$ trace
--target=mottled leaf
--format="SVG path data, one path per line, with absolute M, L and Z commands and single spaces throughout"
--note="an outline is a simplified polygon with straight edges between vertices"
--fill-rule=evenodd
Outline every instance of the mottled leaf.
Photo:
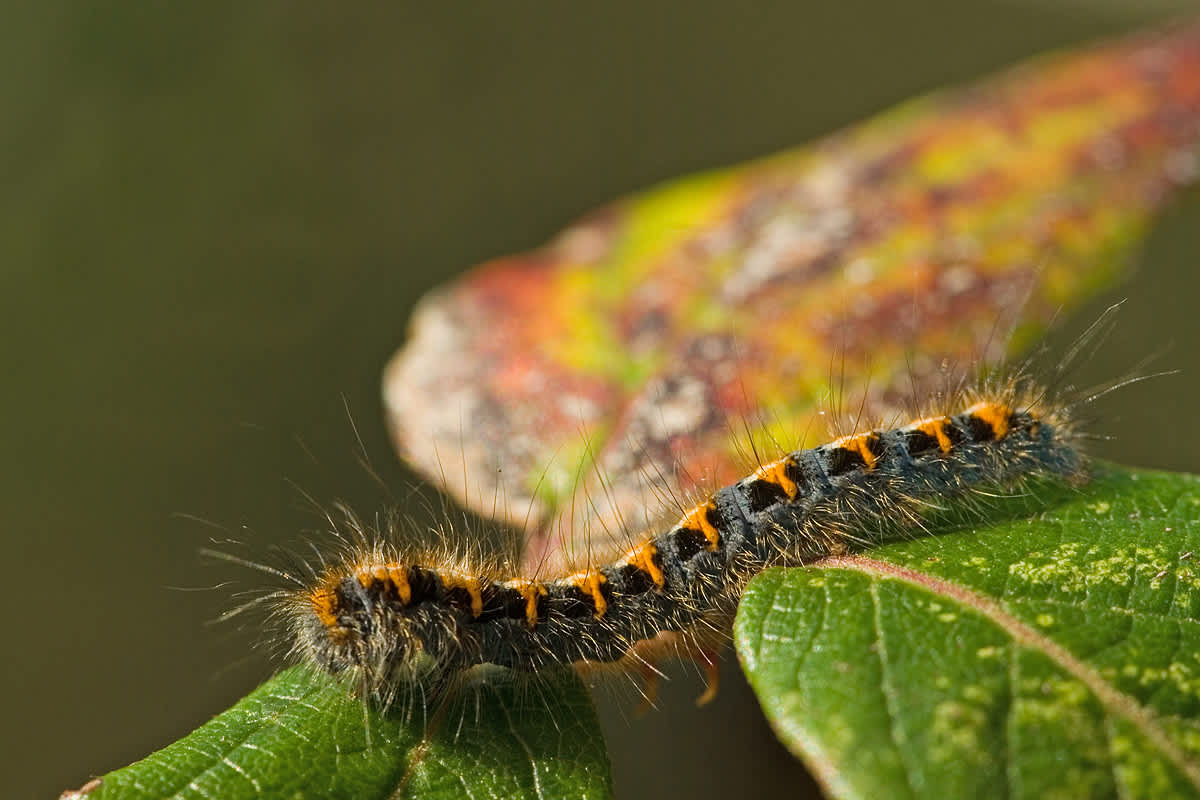
M 1041 488 L 1030 498 L 997 500 L 997 513 L 1049 506 L 1049 511 L 990 522 L 874 550 L 865 556 L 834 558 L 806 568 L 768 570 L 750 582 L 734 626 L 738 652 L 764 710 L 784 743 L 803 758 L 834 797 L 1121 798 L 1200 797 L 1200 478 L 1107 468 L 1084 490 Z
M 477 510 L 492 514 L 499 500 L 510 523 L 532 522 L 526 560 L 549 569 L 586 545 L 596 552 L 662 513 L 657 497 L 675 498 L 734 479 L 746 468 L 729 431 L 746 425 L 749 440 L 796 446 L 806 431 L 821 439 L 828 427 L 814 416 L 834 392 L 868 417 L 889 418 L 911 396 L 925 396 L 952 371 L 1004 355 L 1005 342 L 1022 343 L 1058 309 L 1076 304 L 1113 281 L 1127 251 L 1174 188 L 1195 178 L 1200 122 L 1200 28 L 1193 25 L 1035 62 L 972 88 L 923 98 L 810 146 L 742 166 L 675 181 L 595 212 L 540 250 L 485 264 L 424 302 L 414 319 L 411 340 L 386 371 L 386 404 L 397 445 L 409 460 Z M 1012 340 L 1006 334 L 1019 316 L 1025 326 Z

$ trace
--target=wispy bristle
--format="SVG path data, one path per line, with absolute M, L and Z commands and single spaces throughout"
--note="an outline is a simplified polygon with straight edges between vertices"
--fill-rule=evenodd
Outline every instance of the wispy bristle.
M 1080 392 L 1071 387 L 1069 375 L 1111 329 L 1114 305 L 1047 371 L 1036 366 L 1041 353 L 1009 368 L 984 368 L 973 382 L 947 367 L 942 386 L 915 405 L 908 421 L 872 426 L 865 421 L 865 402 L 850 406 L 851 427 L 830 442 L 768 458 L 762 449 L 780 444 L 749 439 L 752 473 L 733 484 L 682 503 L 677 496 L 660 498 L 679 515 L 676 523 L 629 538 L 620 553 L 583 553 L 574 569 L 555 575 L 519 573 L 514 560 L 486 554 L 479 538 L 455 530 L 451 509 L 441 509 L 443 522 L 422 529 L 395 513 L 363 517 L 340 503 L 320 512 L 327 527 L 320 541 L 307 541 L 313 556 L 296 567 L 283 568 L 209 549 L 209 555 L 280 579 L 284 588 L 257 594 L 224 614 L 224 620 L 263 610 L 285 628 L 283 644 L 293 657 L 331 674 L 371 702 L 404 704 L 409 714 L 485 675 L 492 664 L 525 681 L 554 666 L 611 666 L 641 684 L 663 674 L 658 662 L 669 656 L 706 664 L 723 644 L 743 586 L 766 566 L 799 564 L 872 547 L 889 538 L 926 535 L 929 516 L 951 510 L 973 520 L 987 516 L 1003 501 L 1022 496 L 1029 481 L 1044 475 L 1078 483 L 1085 475 L 1079 412 L 1108 393 L 1155 375 L 1132 375 Z M 599 498 L 583 494 L 580 503 L 613 502 L 607 481 L 599 481 Z M 647 475 L 650 486 L 662 486 L 661 475 Z M 643 689 L 645 703 L 653 704 L 652 691 Z

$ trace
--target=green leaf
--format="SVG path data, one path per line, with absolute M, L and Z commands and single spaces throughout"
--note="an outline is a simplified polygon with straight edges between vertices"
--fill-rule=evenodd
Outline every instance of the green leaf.
M 988 525 L 957 526 L 951 533 L 888 545 L 864 555 L 828 559 L 811 567 L 769 570 L 751 581 L 735 620 L 737 650 L 767 716 L 784 743 L 803 758 L 834 797 L 1200 797 L 1200 477 L 1126 470 L 1104 465 L 1086 488 L 1036 486 L 1026 498 L 997 498 Z M 1027 516 L 1032 506 L 1052 509 Z
M 607 754 L 588 692 L 571 671 L 540 679 L 537 687 L 503 682 L 465 691 L 439 711 L 426 716 L 423 704 L 398 700 L 386 714 L 369 708 L 329 678 L 298 667 L 286 670 L 187 737 L 130 766 L 107 775 L 89 798 L 179 798 L 341 797 L 366 798 L 555 797 L 608 797 L 612 792 Z

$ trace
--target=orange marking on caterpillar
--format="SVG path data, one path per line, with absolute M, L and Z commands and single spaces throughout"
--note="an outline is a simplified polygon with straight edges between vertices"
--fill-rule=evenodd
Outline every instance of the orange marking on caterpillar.
M 455 572 L 446 571 L 436 573 L 447 590 L 456 589 L 462 589 L 468 593 L 471 601 L 471 612 L 473 618 L 481 617 L 483 608 L 482 593 L 479 578 Z
M 785 493 L 789 501 L 794 500 L 798 490 L 795 482 L 787 476 L 786 471 L 790 461 L 786 457 L 762 466 L 754 474 L 754 478 L 780 487 Z
M 944 453 L 949 453 L 953 446 L 951 441 L 945 430 L 950 421 L 947 416 L 926 418 L 915 421 L 906 427 L 911 430 L 915 430 L 930 436 L 937 440 L 940 450 Z
M 657 547 L 651 542 L 647 542 L 638 548 L 630 552 L 626 557 L 626 562 L 643 572 L 648 574 L 656 586 L 661 589 L 665 586 L 665 579 L 661 569 L 655 564 L 654 559 L 657 554 Z
M 408 571 L 403 565 L 395 564 L 389 564 L 386 569 L 389 581 L 396 590 L 402 603 L 407 606 L 410 603 L 412 595 L 412 590 L 408 578 Z
M 837 447 L 857 453 L 862 459 L 867 470 L 874 469 L 877 459 L 870 445 L 878 441 L 878 433 L 870 432 L 856 434 L 844 437 L 833 442 L 831 447 Z
M 327 586 L 321 585 L 312 590 L 309 596 L 309 601 L 319 621 L 327 628 L 331 628 L 337 626 L 337 616 L 335 611 L 336 603 L 335 591 Z
M 1009 432 L 1013 410 L 1008 406 L 1003 404 L 986 402 L 980 402 L 969 408 L 966 413 L 984 422 L 990 426 L 996 439 L 1001 439 Z
M 608 581 L 604 575 L 597 571 L 590 571 L 585 573 L 578 573 L 569 577 L 566 581 L 578 588 L 585 594 L 589 595 L 593 601 L 595 609 L 595 618 L 600 619 L 607 613 L 607 603 L 601 591 L 600 586 Z
M 707 538 L 707 551 L 714 552 L 720 548 L 720 532 L 708 521 L 708 514 L 716 508 L 714 503 L 711 499 L 704 504 L 694 508 L 681 520 L 679 527 L 699 531 Z
M 406 570 L 401 564 L 378 564 L 373 566 L 368 564 L 360 566 L 355 572 L 355 576 L 361 586 L 365 589 L 377 584 L 393 587 L 404 605 L 408 604 L 411 600 L 412 593 Z
M 538 598 L 547 595 L 547 590 L 544 585 L 536 581 L 525 579 L 516 579 L 507 581 L 504 585 L 517 591 L 526 602 L 526 624 L 531 630 L 535 627 L 539 619 L 537 610 Z

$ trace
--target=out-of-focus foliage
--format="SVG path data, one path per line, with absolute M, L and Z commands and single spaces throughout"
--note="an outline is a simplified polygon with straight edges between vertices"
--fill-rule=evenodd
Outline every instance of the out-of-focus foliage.
M 792 448 L 806 431 L 822 439 L 827 427 L 814 417 L 833 391 L 864 418 L 885 418 L 948 380 L 941 368 L 968 369 L 976 359 L 1000 359 L 1019 318 L 1018 347 L 1053 314 L 1111 284 L 1126 253 L 1173 190 L 1195 178 L 1200 137 L 1200 26 L 1143 35 L 1066 55 L 1037 60 L 977 86 L 920 99 L 814 144 L 753 163 L 672 182 L 595 212 L 537 251 L 487 263 L 426 300 L 414 320 L 411 339 L 387 370 L 384 393 L 397 445 L 406 458 L 478 510 L 493 514 L 499 496 L 512 523 L 532 520 L 526 562 L 550 568 L 589 546 L 594 554 L 661 514 L 654 497 L 677 497 L 736 479 L 745 468 L 730 430 L 746 422 L 751 440 Z

